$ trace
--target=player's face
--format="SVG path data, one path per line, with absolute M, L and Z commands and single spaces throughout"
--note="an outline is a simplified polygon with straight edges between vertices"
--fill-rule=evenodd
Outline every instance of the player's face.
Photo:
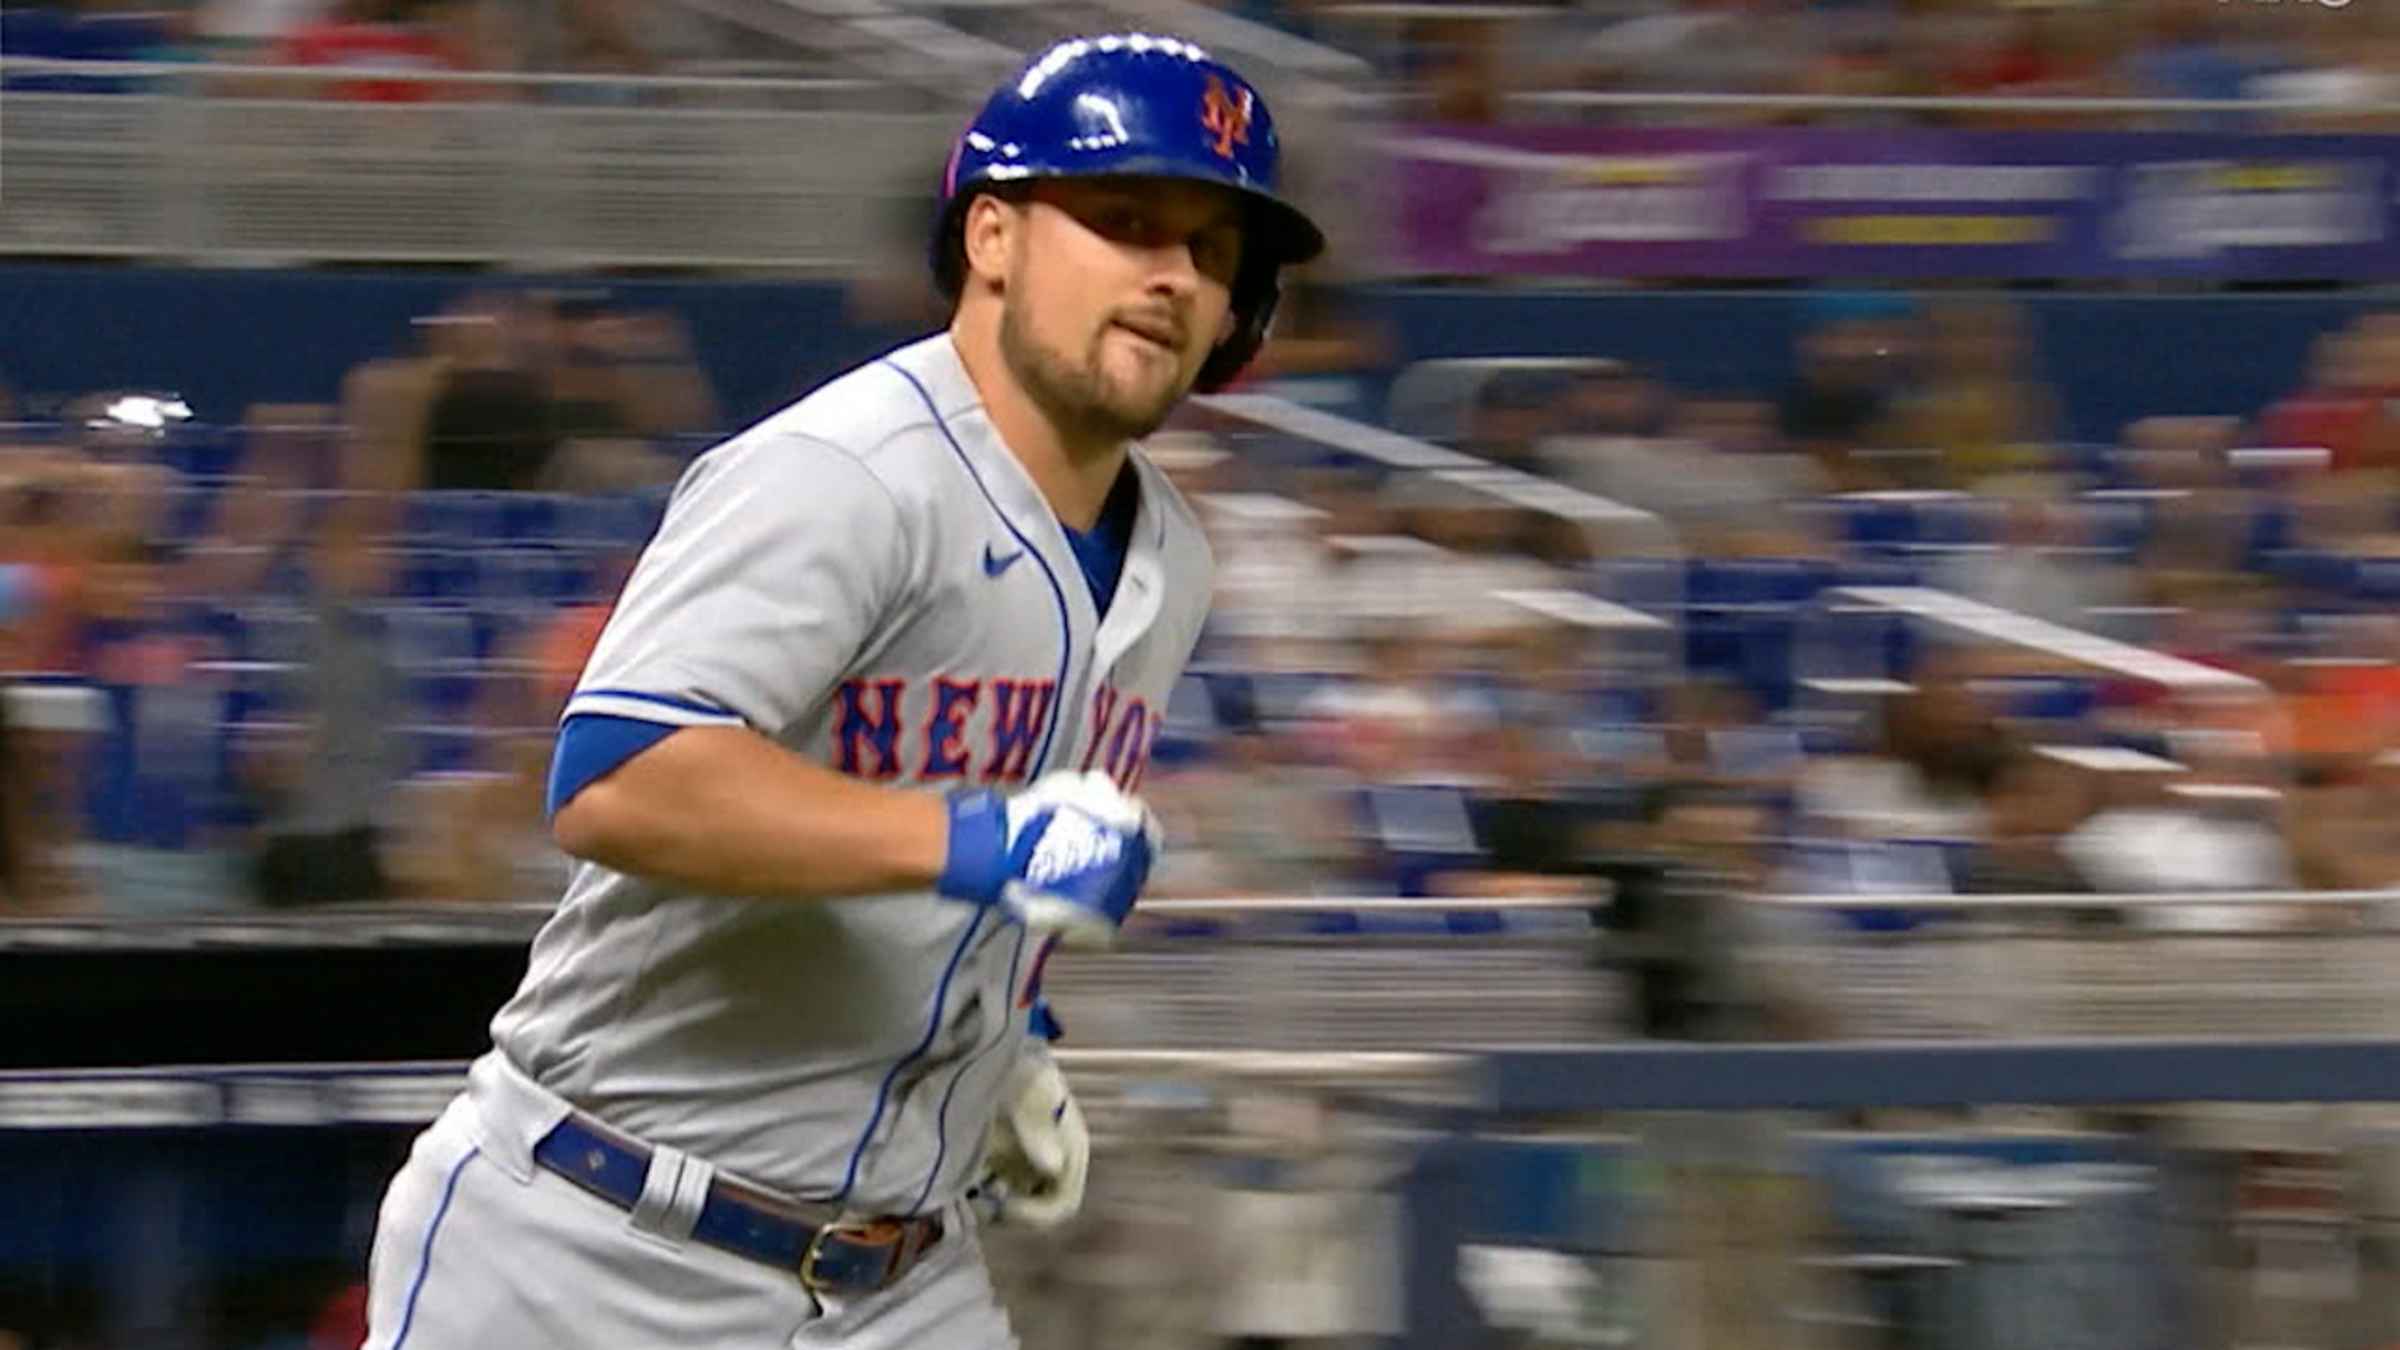
M 1232 286 L 1242 249 L 1241 207 L 1233 192 L 1200 184 L 1131 180 L 1082 180 L 1038 185 L 1023 208 L 1003 298 L 1000 346 L 1016 380 L 1069 435 L 1107 443 L 1146 436 L 1161 426 L 1227 328 Z

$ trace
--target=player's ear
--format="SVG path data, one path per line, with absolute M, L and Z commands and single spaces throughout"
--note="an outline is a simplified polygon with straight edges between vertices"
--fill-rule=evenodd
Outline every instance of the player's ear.
M 1014 205 L 995 194 L 986 192 L 969 203 L 963 224 L 962 243 L 967 272 L 970 278 L 978 274 L 993 278 L 1005 277 L 1016 233 L 1022 224 L 1019 211 Z
M 1215 345 L 1221 345 L 1232 338 L 1239 323 L 1239 315 L 1236 309 L 1229 306 L 1219 322 Z

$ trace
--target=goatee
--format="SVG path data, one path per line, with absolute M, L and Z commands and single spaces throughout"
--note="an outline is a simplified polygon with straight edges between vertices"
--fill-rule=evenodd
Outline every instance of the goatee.
M 1180 378 L 1161 389 L 1155 397 L 1137 400 L 1118 394 L 1103 372 L 1100 345 L 1107 335 L 1106 327 L 1094 335 L 1079 366 L 1046 349 L 1032 336 L 1013 297 L 1004 303 L 1000 327 L 1000 351 L 1016 382 L 1069 440 L 1086 444 L 1113 444 L 1145 438 L 1163 426 L 1187 386 Z

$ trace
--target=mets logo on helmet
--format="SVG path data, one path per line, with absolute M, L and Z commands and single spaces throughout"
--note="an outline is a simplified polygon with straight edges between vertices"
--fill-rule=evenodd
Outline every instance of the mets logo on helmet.
M 1213 139 L 1212 148 L 1220 157 L 1231 158 L 1236 144 L 1248 144 L 1253 105 L 1253 92 L 1244 86 L 1230 92 L 1219 76 L 1208 75 L 1202 101 L 1201 123 Z

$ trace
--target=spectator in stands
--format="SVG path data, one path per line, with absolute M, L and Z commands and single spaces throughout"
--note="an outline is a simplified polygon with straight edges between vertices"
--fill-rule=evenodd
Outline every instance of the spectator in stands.
M 2349 617 L 2341 646 L 2323 652 L 2324 663 L 2304 666 L 2285 663 L 2281 671 L 2289 716 L 2295 771 L 2327 786 L 2355 783 L 2373 776 L 2378 760 L 2400 749 L 2400 619 L 2386 613 Z
M 2029 370 L 2032 354 L 2025 314 L 2015 305 L 1991 301 L 1953 301 L 1929 309 L 1925 386 L 1901 403 L 1898 412 L 1903 444 L 1939 453 L 1939 483 L 1964 488 L 1996 475 L 2038 470 L 2045 461 L 2060 422 L 2057 402 L 2049 387 Z
M 2141 894 L 2290 889 L 2297 880 L 2283 799 L 2266 788 L 2244 796 L 2196 796 L 2180 781 L 2162 786 L 2147 800 L 2130 801 L 2101 811 L 2070 833 L 2060 848 L 2063 855 L 2102 892 Z M 2148 906 L 2139 912 L 2144 925 L 2171 929 L 2253 931 L 2286 927 L 2296 921 L 2296 912 L 2280 906 Z
M 277 64 L 355 70 L 384 77 L 312 82 L 309 87 L 316 96 L 346 101 L 419 102 L 477 97 L 467 86 L 446 85 L 421 76 L 479 69 L 484 64 L 474 25 L 481 7 L 472 0 L 350 0 L 322 20 L 296 27 L 276 47 Z
M 1607 361 L 1571 378 L 1561 396 L 1555 431 L 1562 436 L 1589 438 L 1654 438 L 1664 434 L 1673 403 L 1672 393 L 1656 375 L 1630 363 Z
M 1419 23 L 1410 43 L 1412 71 L 1419 95 L 1431 121 L 1465 125 L 1488 124 L 1501 118 L 1503 92 L 1511 83 L 1503 69 L 1500 32 L 1492 21 L 1463 11 L 1455 17 L 1435 17 Z
M 2318 762 L 2304 767 L 2295 784 L 2297 796 L 2292 812 L 2294 864 L 2304 884 L 2323 889 L 2372 890 L 2400 888 L 2400 831 L 2393 830 L 2393 822 L 2400 819 L 2400 750 L 2386 749 L 2349 772 Z M 2376 918 L 2387 924 L 2396 916 L 2389 906 Z
M 2044 1 L 2017 4 L 1987 41 L 1973 41 L 1942 69 L 1939 93 L 1971 97 L 2024 98 L 2087 96 L 2103 92 L 2112 55 L 2105 34 L 2112 17 L 2101 15 L 2094 7 Z M 2014 130 L 2092 127 L 2092 115 L 2013 110 L 1969 113 L 1942 119 L 1949 124 Z
M 1819 14 L 1790 0 L 1688 0 L 1623 17 L 1623 11 L 1609 11 L 1606 26 L 1582 39 L 1546 84 L 1559 88 L 1632 91 L 1778 94 L 1790 92 L 1798 73 L 1809 68 L 1828 39 Z M 1621 110 L 1610 120 L 1644 125 L 1732 125 L 1779 121 L 1784 113 L 1755 107 L 1659 107 Z
M 2298 59 L 2278 69 L 2252 76 L 2244 84 L 2243 97 L 2265 101 L 2296 102 L 2305 106 L 2268 114 L 2269 129 L 2290 132 L 2372 132 L 2389 130 L 2393 120 L 2386 109 L 2400 94 L 2400 72 L 2393 67 L 2390 21 L 2384 14 L 2360 14 L 2363 24 L 2299 24 Z
M 2280 447 L 2322 447 L 2331 454 L 2330 469 L 2341 472 L 2378 465 L 2400 464 L 2400 421 L 2389 410 L 2380 370 L 2390 366 L 2391 342 L 2382 325 L 2361 325 L 2323 334 L 2312 344 L 2302 386 L 2261 414 L 2259 434 L 2263 444 Z
M 218 664 L 227 654 L 210 634 L 196 609 L 166 589 L 168 557 L 162 548 L 136 534 L 114 534 L 96 558 L 82 663 L 106 707 L 84 779 L 87 838 L 83 859 L 92 891 L 109 912 L 141 916 L 185 912 L 220 906 L 229 890 L 218 827 L 225 792 L 218 738 L 228 691 Z
M 2367 383 L 2385 400 L 2381 420 L 2362 445 L 2350 467 L 2382 475 L 2400 475 L 2400 424 L 2400 410 L 2395 410 L 2391 401 L 2400 398 L 2400 311 L 2381 311 L 2361 317 L 2355 326 L 2361 343 L 2360 357 Z
M 563 455 L 550 484 L 565 491 L 624 491 L 671 480 L 681 462 L 652 455 L 644 443 L 651 439 L 717 428 L 720 415 L 713 391 L 698 362 L 687 327 L 670 313 L 627 310 L 613 305 L 605 294 L 588 293 L 555 297 L 528 296 L 525 320 L 534 333 L 529 365 L 545 375 Z
M 1444 554 L 1429 560 L 1428 586 L 1413 597 L 1448 633 L 1470 641 L 1493 633 L 1512 634 L 1519 620 L 1492 599 L 1497 591 L 1547 588 L 1562 578 L 1520 549 L 1535 513 L 1515 505 L 1436 489 L 1402 510 L 1407 532 L 1440 548 Z
M 422 486 L 434 490 L 528 490 L 543 481 L 558 450 L 559 433 L 541 373 L 528 367 L 512 329 L 509 305 L 499 297 L 482 297 L 420 324 L 431 367 L 424 375 L 430 386 L 421 441 L 424 470 Z
M 715 426 L 718 409 L 681 324 L 668 315 L 619 312 L 598 296 L 472 295 L 418 326 L 419 351 L 363 364 L 344 381 L 344 420 L 354 444 L 352 485 L 399 493 L 419 486 L 435 489 L 621 491 L 671 480 L 679 463 L 650 449 L 650 439 Z
M 41 898 L 34 892 L 34 820 L 31 803 L 33 761 L 23 756 L 13 673 L 21 669 L 11 654 L 16 625 L 36 605 L 39 580 L 33 569 L 22 564 L 0 564 L 0 908 L 31 910 Z
M 1536 472 L 1541 466 L 1539 444 L 1553 429 L 1562 382 L 1550 373 L 1528 370 L 1501 370 L 1486 381 L 1469 415 L 1468 429 L 1457 448 L 1503 466 Z
M 0 485 L 0 560 L 30 569 L 28 610 L 12 636 L 14 670 L 64 672 L 72 667 L 72 643 L 79 616 L 91 542 L 80 518 L 80 484 L 85 480 L 71 460 L 45 449 L 12 452 L 6 478 Z
M 336 20 L 343 0 L 199 0 L 192 8 L 192 33 L 199 54 L 227 64 L 276 65 L 280 45 L 300 30 Z
M 1825 486 L 1811 461 L 1782 453 L 1771 406 L 1749 398 L 1712 396 L 1683 399 L 1672 414 L 1664 435 L 1553 439 L 1545 444 L 1545 456 L 1561 478 L 1591 493 L 1665 517 L 1692 552 L 1709 556 L 1748 554 L 1786 555 L 1810 551 L 1784 506 L 1791 501 L 1823 491 Z
M 1417 618 L 1361 618 L 1358 670 L 1313 692 L 1302 707 L 1312 747 L 1362 786 L 1457 780 L 1480 734 L 1489 729 L 1489 705 L 1456 682 L 1459 648 L 1437 628 Z
M 603 561 L 587 601 L 562 607 L 528 625 L 497 663 L 497 670 L 524 672 L 524 678 L 493 681 L 472 712 L 482 745 L 475 770 L 420 785 L 415 837 L 405 851 L 415 887 L 435 900 L 504 903 L 550 894 L 565 882 L 571 862 L 550 837 L 546 797 L 555 730 L 636 558 L 627 552 Z
M 1985 835 L 1985 802 L 2008 754 L 1992 718 L 1969 689 L 1964 655 L 1943 653 L 1922 660 L 1913 691 L 1884 704 L 1878 745 L 1867 752 L 1810 758 L 1797 782 L 1795 810 L 1802 832 L 1841 842 L 1831 874 L 1812 877 L 1807 884 L 1820 889 L 1889 889 L 1877 877 L 1903 878 L 1900 888 L 1947 886 L 1947 865 L 1940 851 Z
M 286 764 L 251 873 L 258 898 L 272 908 L 384 899 L 391 891 L 382 855 L 386 804 L 404 769 L 396 714 L 402 700 L 387 641 L 370 605 L 389 590 L 388 564 L 371 546 L 372 513 L 365 501 L 349 501 L 332 511 L 310 549 L 309 602 L 316 615 L 302 672 L 306 741 L 295 761 Z
M 1988 832 L 1963 858 L 1952 880 L 1962 894 L 2060 894 L 2091 891 L 2091 880 L 2061 852 L 2061 843 L 2102 804 L 2103 791 L 2096 774 L 2032 753 L 2009 753 L 2000 761 L 1984 804 Z
M 2138 485 L 2166 495 L 2147 514 L 2147 524 L 2135 563 L 2153 604 L 2178 605 L 2180 593 L 2196 588 L 2205 593 L 2223 593 L 2222 580 L 2241 569 L 2248 551 L 2256 502 L 2232 477 L 2227 454 L 2239 429 L 2233 419 L 2204 417 L 2151 417 L 2129 424 L 2124 436 L 2129 452 L 2123 458 Z
M 13 451 L 0 486 L 0 564 L 15 565 L 20 582 L 17 619 L 6 632 L 8 669 L 54 682 L 79 680 L 89 674 L 85 634 L 94 614 L 95 580 L 106 554 L 126 533 L 105 530 L 102 523 L 136 514 L 109 500 L 107 490 L 125 480 L 111 468 L 45 447 Z M 43 902 L 71 908 L 80 902 L 81 882 L 68 863 L 83 832 L 85 764 L 90 719 L 68 692 L 48 694 L 44 718 L 19 723 L 13 747 L 21 792 L 18 803 L 26 888 Z
M 1985 495 L 1997 499 L 2003 514 L 1998 537 L 1989 545 L 1959 550 L 1938 563 L 1928 584 L 1992 606 L 2075 629 L 2115 634 L 2114 620 L 2092 613 L 2097 609 L 2120 609 L 2136 602 L 2133 580 L 2123 568 L 2090 557 L 2088 527 L 2051 478 L 2029 475 L 1985 483 Z
M 1345 808 L 1350 784 L 1341 772 L 1309 753 L 1303 740 L 1278 730 L 1253 724 L 1234 727 L 1193 763 L 1156 766 L 1143 785 L 1144 795 L 1181 845 L 1163 858 L 1149 885 L 1157 894 L 1189 897 L 1303 895 L 1364 875 L 1359 833 L 1349 822 Z
M 569 73 L 598 76 L 623 75 L 644 76 L 658 73 L 661 66 L 642 40 L 638 17 L 644 7 L 624 0 L 563 0 L 550 8 L 558 23 L 559 69 Z M 564 102 L 623 104 L 638 102 L 637 90 L 627 87 L 564 85 L 551 90 L 551 97 Z
M 1864 99 L 1927 95 L 1923 55 L 1908 41 L 1906 14 L 1860 7 L 1824 16 L 1825 38 L 1821 49 L 1797 68 L 1793 93 L 1831 98 Z M 1885 128 L 1912 125 L 1921 115 L 1891 108 L 1839 106 L 1795 111 L 1786 120 L 1818 127 Z
M 1779 426 L 1788 449 L 1814 461 L 1819 476 L 1835 491 L 1856 491 L 1889 485 L 1883 470 L 1859 452 L 1892 448 L 1897 432 L 1891 417 L 1912 359 L 1905 313 L 1840 314 L 1808 331 L 1800 340 L 1797 378 L 1781 399 Z
M 1690 783 L 1662 787 L 1645 802 L 1642 847 L 1609 868 L 1616 885 L 1603 919 L 1614 935 L 1612 959 L 1634 982 L 1634 1033 L 1647 1038 L 1689 1040 L 1752 1040 L 1800 1033 L 1799 1007 L 1774 1007 L 1744 967 L 1750 915 L 1742 897 L 1761 886 L 1765 874 L 1757 851 L 1765 821 L 1754 797 L 1740 790 Z
M 2226 21 L 2217 5 L 2192 5 L 2183 0 L 2144 0 L 2138 19 L 2138 37 L 2112 73 L 2111 92 L 2130 97 L 2186 100 L 2231 101 L 2242 97 L 2247 82 L 2258 73 L 2257 61 L 2226 38 Z M 2147 129 L 2232 130 L 2246 127 L 2251 119 L 2239 113 L 2170 114 L 2142 114 L 2138 124 Z
M 70 0 L 64 4 L 11 7 L 6 14 L 6 44 L 9 56 L 80 62 L 161 62 L 181 59 L 186 53 L 184 15 L 178 6 L 110 3 L 105 0 Z M 43 73 L 12 73 L 5 82 L 8 88 L 25 91 L 96 93 L 132 92 L 147 87 L 147 81 L 127 76 Z

